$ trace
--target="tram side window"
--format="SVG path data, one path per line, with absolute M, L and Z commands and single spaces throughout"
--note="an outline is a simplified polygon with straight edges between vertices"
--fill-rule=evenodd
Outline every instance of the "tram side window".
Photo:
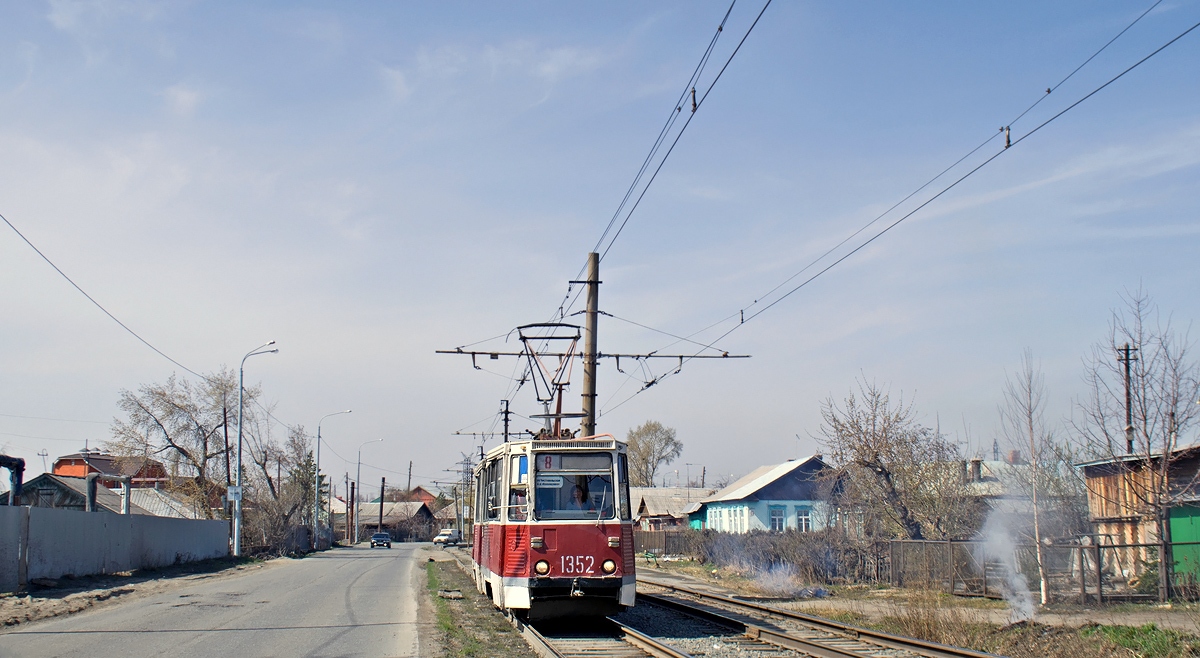
M 609 453 L 574 453 L 552 454 L 542 453 L 535 456 L 535 513 L 537 518 L 551 520 L 588 519 L 594 520 L 614 518 L 616 508 L 613 485 L 612 458 Z
M 627 454 L 620 454 L 618 461 L 618 483 L 622 495 L 621 516 L 622 520 L 628 520 L 632 519 L 631 510 L 631 504 L 628 486 L 628 475 Z
M 528 460 L 526 455 L 512 456 L 510 464 L 510 475 L 508 513 L 509 520 L 516 521 L 525 521 L 527 517 Z
M 494 519 L 498 518 L 499 506 L 498 494 L 499 466 L 498 460 L 494 460 L 488 463 L 487 472 L 487 518 Z
M 484 478 L 487 473 L 486 468 L 480 468 L 478 473 L 475 474 L 475 519 L 476 525 L 483 521 L 486 507 L 485 501 L 488 499 L 483 491 L 487 488 L 484 484 Z

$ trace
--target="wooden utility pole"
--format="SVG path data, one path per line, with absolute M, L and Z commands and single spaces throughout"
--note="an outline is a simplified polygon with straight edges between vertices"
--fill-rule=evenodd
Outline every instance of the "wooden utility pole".
M 1127 445 L 1127 453 L 1131 455 L 1134 451 L 1134 429 L 1132 421 L 1131 371 L 1131 362 L 1138 360 L 1136 356 L 1132 356 L 1130 352 L 1138 352 L 1137 348 L 1131 348 L 1130 343 L 1125 343 L 1123 348 L 1119 348 L 1118 352 L 1123 352 L 1123 357 L 1119 356 L 1117 361 L 1124 364 L 1124 375 L 1126 406 L 1126 424 L 1125 429 Z
M 377 530 L 377 532 L 382 532 L 383 511 L 384 503 L 384 494 L 386 490 L 386 477 L 381 477 L 381 489 Z
M 356 482 L 350 482 L 350 501 L 347 509 L 348 521 L 354 525 L 347 524 L 347 543 L 354 543 L 357 539 L 357 499 Z M 351 535 L 351 527 L 353 527 L 353 531 Z
M 597 338 L 598 302 L 599 277 L 598 272 L 600 254 L 593 252 L 588 254 L 588 275 L 585 283 L 588 287 L 587 294 L 587 307 L 585 318 L 583 366 L 584 366 L 584 389 L 582 395 L 582 410 L 584 414 L 581 431 L 583 436 L 595 435 L 596 413 Z
M 406 493 L 411 492 L 412 488 L 411 486 L 412 470 L 412 465 L 413 463 L 410 459 L 408 470 L 408 477 L 407 482 Z

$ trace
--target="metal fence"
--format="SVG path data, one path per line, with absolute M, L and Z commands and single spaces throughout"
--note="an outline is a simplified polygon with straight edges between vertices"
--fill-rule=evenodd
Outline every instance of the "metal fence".
M 634 540 L 635 552 L 639 554 L 651 553 L 655 555 L 679 555 L 687 553 L 689 546 L 687 536 L 683 531 L 646 531 L 634 529 Z
M 890 579 L 893 586 L 922 587 L 940 590 L 959 595 L 1004 598 L 1024 588 L 1035 592 L 1039 590 L 1036 546 L 1029 544 L 1016 545 L 1015 551 L 994 549 L 980 541 L 926 541 L 898 540 L 891 542 Z M 1102 539 L 1080 543 L 1043 546 L 1043 560 L 1049 595 L 1052 600 L 1105 601 L 1153 600 L 1159 598 L 1159 544 L 1107 544 Z M 1174 566 L 1171 585 L 1173 598 L 1200 599 L 1200 547 L 1197 542 L 1171 543 L 1170 552 Z

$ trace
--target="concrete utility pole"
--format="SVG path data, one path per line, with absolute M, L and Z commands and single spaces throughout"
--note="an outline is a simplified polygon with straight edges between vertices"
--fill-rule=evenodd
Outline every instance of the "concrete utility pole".
M 244 405 L 243 401 L 244 383 L 244 364 L 247 359 L 258 354 L 277 353 L 278 349 L 266 350 L 262 349 L 275 344 L 274 339 L 246 354 L 241 361 L 239 368 L 238 415 L 238 446 L 235 477 L 236 481 L 236 497 L 234 501 L 235 512 L 233 524 L 232 551 L 233 556 L 240 556 L 241 552 L 243 479 L 242 457 L 243 447 L 243 421 Z
M 362 447 L 377 441 L 382 442 L 382 438 L 375 440 L 369 440 L 361 444 L 358 450 L 358 457 L 356 477 L 357 490 L 360 494 L 362 492 L 361 485 L 361 453 Z M 354 539 L 354 543 L 358 543 L 359 537 L 359 526 L 357 516 L 357 510 L 356 508 L 355 516 Z M 355 506 L 357 506 L 357 500 L 355 500 Z
M 591 436 L 595 435 L 596 413 L 597 338 L 599 276 L 599 253 L 591 252 L 588 256 L 588 277 L 585 283 L 588 287 L 586 318 L 584 334 L 584 389 L 582 395 L 582 410 L 584 414 L 581 431 L 583 436 Z
M 1134 451 L 1134 429 L 1132 421 L 1131 371 L 1131 362 L 1139 359 L 1135 356 L 1131 356 L 1131 352 L 1137 352 L 1138 348 L 1132 348 L 1129 343 L 1125 343 L 1122 348 L 1118 348 L 1118 352 L 1124 355 L 1118 357 L 1118 362 L 1124 364 L 1124 375 L 1126 406 L 1126 424 L 1125 429 L 1127 445 L 1127 453 L 1131 455 Z
M 350 409 L 342 411 L 333 412 L 322 417 L 318 422 L 318 428 L 316 442 L 314 501 L 313 538 L 312 547 L 316 551 L 319 547 L 319 538 L 320 484 L 320 454 L 321 432 L 321 424 L 323 420 L 331 416 L 336 415 L 352 413 Z

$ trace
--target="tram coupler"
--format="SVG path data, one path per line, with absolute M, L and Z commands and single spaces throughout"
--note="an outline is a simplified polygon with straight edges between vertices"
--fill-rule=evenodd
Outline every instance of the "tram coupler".
M 572 579 L 572 584 L 570 594 L 571 597 L 580 597 L 584 596 L 584 592 L 579 588 L 579 578 Z

